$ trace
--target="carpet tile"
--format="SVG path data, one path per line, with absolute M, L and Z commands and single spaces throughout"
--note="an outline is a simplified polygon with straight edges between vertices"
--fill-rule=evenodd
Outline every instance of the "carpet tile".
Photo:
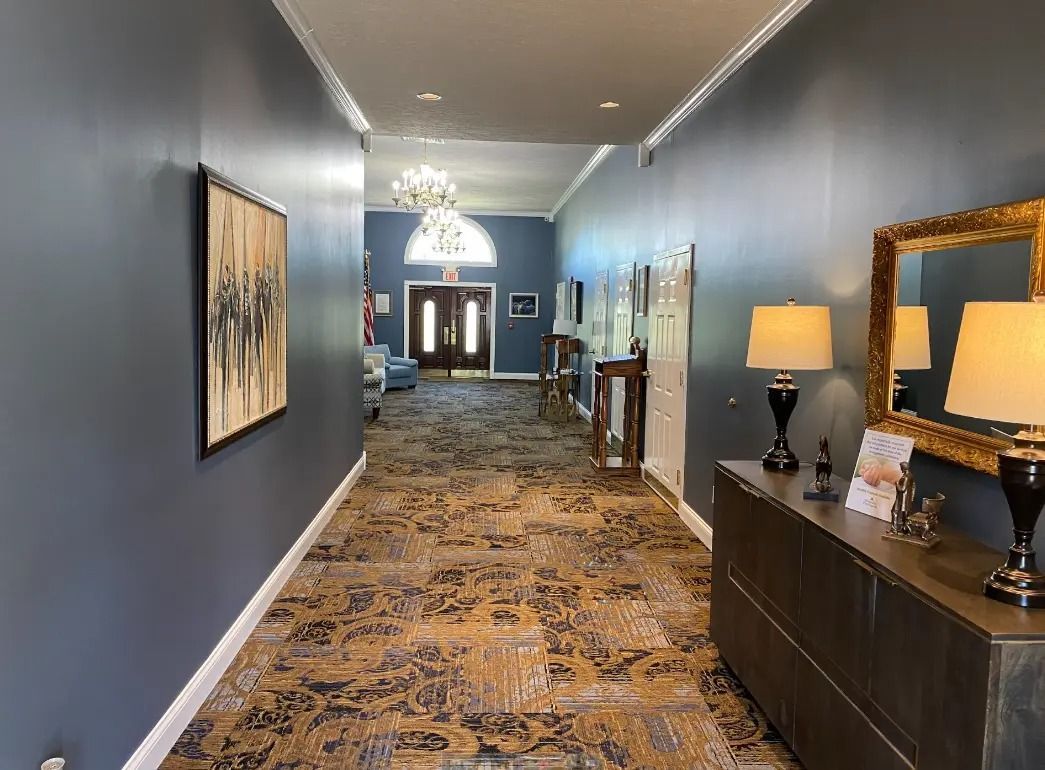
M 591 428 L 585 423 L 538 419 L 534 383 L 422 381 L 415 390 L 386 392 L 380 418 L 364 427 L 369 466 L 305 556 L 161 766 L 162 770 L 700 770 L 793 770 L 799 763 L 716 651 L 710 637 L 711 555 L 670 508 L 636 478 L 597 474 L 587 462 Z

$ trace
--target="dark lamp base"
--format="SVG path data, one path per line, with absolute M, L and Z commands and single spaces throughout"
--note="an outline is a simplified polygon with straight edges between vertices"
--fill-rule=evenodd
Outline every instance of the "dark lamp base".
M 1005 603 L 1027 608 L 1045 608 L 1045 575 L 1022 572 L 1018 570 L 1011 570 L 1006 567 L 1001 567 L 996 570 L 984 581 L 983 592 L 986 597 Z
M 799 461 L 796 455 L 787 448 L 779 449 L 775 448 L 768 451 L 762 458 L 762 465 L 768 469 L 777 470 L 797 470 L 799 467 Z

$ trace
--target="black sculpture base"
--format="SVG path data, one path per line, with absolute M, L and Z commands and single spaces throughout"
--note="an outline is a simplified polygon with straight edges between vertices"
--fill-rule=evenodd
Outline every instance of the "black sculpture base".
M 764 468 L 781 471 L 798 469 L 799 463 L 797 456 L 789 448 L 786 432 L 788 422 L 797 402 L 800 388 L 793 384 L 791 375 L 785 371 L 781 371 L 775 378 L 774 383 L 767 387 L 767 395 L 776 422 L 776 436 L 772 447 L 761 457 Z
M 839 492 L 833 488 L 825 491 L 816 490 L 815 482 L 806 487 L 803 493 L 803 499 L 823 501 L 838 502 L 840 498 Z
M 984 582 L 983 593 L 991 599 L 1026 608 L 1045 608 L 1045 576 L 1037 568 L 1034 549 L 1032 544 L 1036 523 L 1045 502 L 1045 442 L 1041 437 L 1022 433 L 1017 435 L 1014 448 L 999 453 L 999 474 L 1013 519 L 1015 543 L 1010 547 L 1006 564 L 994 571 Z

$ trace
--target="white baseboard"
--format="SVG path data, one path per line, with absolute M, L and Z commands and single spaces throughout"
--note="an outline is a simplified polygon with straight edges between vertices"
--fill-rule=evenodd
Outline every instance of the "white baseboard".
M 710 550 L 712 549 L 712 541 L 713 529 L 684 500 L 679 500 L 679 516 L 703 544 Z
M 159 766 L 232 661 L 267 608 L 296 568 L 366 467 L 366 452 L 362 456 L 326 502 L 312 521 L 268 577 L 156 725 L 125 764 L 122 770 L 154 770 Z
M 539 380 L 539 373 L 521 373 L 499 372 L 494 372 L 491 377 L 493 379 L 518 380 Z
M 584 406 L 584 404 L 578 401 L 576 404 L 576 408 L 579 415 L 588 422 L 591 423 L 592 417 L 590 410 Z

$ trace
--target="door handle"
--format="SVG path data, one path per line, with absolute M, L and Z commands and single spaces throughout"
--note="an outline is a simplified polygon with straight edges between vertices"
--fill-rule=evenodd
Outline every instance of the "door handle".
M 456 337 L 457 333 L 456 326 L 456 321 L 453 321 L 450 328 L 450 345 L 456 345 Z

